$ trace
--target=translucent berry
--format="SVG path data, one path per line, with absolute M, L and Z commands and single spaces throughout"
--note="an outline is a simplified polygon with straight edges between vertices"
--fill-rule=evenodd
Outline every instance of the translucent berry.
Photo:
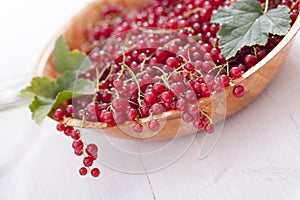
M 86 175 L 88 171 L 85 167 L 81 167 L 79 170 L 79 174 L 83 176 L 85 176 Z
M 100 170 L 97 168 L 93 168 L 91 171 L 91 175 L 94 177 L 98 177 L 100 174 Z

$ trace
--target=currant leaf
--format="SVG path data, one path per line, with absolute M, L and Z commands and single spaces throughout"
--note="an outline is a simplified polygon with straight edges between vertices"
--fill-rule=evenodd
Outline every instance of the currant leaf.
M 290 28 L 290 24 L 291 20 L 289 14 L 289 9 L 284 6 L 264 12 L 259 2 L 255 0 L 240 0 L 233 4 L 229 7 L 225 8 L 220 8 L 212 18 L 211 22 L 221 24 L 221 27 L 218 33 L 219 42 L 219 46 L 225 58 L 228 59 L 236 55 L 236 53 L 240 50 L 245 46 L 262 45 L 266 45 L 268 41 L 269 34 L 281 35 L 285 35 Z
M 37 95 L 37 96 L 41 96 L 47 98 L 55 98 L 59 89 L 59 85 L 56 83 L 44 77 L 34 77 L 31 82 L 31 85 L 27 87 L 20 92 L 19 96 L 29 98 L 31 98 Z
M 50 99 L 43 97 L 39 96 L 35 96 L 33 101 L 29 107 L 32 113 L 32 118 L 37 124 L 41 124 L 42 122 L 51 111 L 53 109 L 59 104 L 63 103 L 63 102 L 68 100 L 82 95 L 83 94 L 79 94 L 72 92 L 74 91 L 62 91 L 57 94 L 55 99 Z
M 82 78 L 77 79 L 77 71 L 72 72 L 68 72 L 59 77 L 56 81 L 51 81 L 44 77 L 37 77 L 32 79 L 31 85 L 27 87 L 21 91 L 20 96 L 34 98 L 30 106 L 29 107 L 32 113 L 32 119 L 39 125 L 44 119 L 57 105 L 62 103 L 70 99 L 87 94 L 93 94 L 95 91 L 95 86 L 94 82 L 84 79 L 80 79 Z M 76 85 L 76 87 L 73 86 Z
M 35 96 L 33 101 L 32 102 L 29 106 L 30 109 L 32 113 L 32 118 L 37 124 L 41 124 L 44 119 L 48 114 L 51 110 L 52 105 L 53 101 L 52 99 L 49 99 L 42 97 Z
M 70 51 L 66 42 L 65 41 L 61 35 L 56 42 L 55 47 L 53 51 L 54 60 L 54 64 L 58 71 L 62 73 L 68 72 L 69 71 L 80 70 L 82 73 L 87 71 L 91 68 L 92 64 L 92 63 L 88 57 L 84 54 L 77 50 Z
M 70 72 L 68 72 L 59 77 L 58 76 L 57 82 L 59 86 L 59 91 L 69 90 L 75 92 L 75 93 L 88 94 L 93 94 L 95 91 L 96 90 L 95 83 L 89 80 L 80 78 L 76 78 L 78 77 L 78 72 L 74 71 Z

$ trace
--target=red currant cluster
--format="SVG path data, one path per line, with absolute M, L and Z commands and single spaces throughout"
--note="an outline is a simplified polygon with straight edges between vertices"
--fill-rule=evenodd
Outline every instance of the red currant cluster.
M 88 170 L 91 167 L 98 156 L 98 148 L 95 144 L 91 144 L 85 145 L 82 140 L 81 135 L 81 131 L 78 129 L 71 126 L 68 126 L 63 123 L 58 123 L 56 127 L 57 130 L 64 133 L 67 136 L 72 138 L 73 139 L 72 146 L 74 150 L 74 154 L 77 156 L 83 156 L 83 163 L 84 167 L 79 168 L 79 174 L 83 176 L 87 174 Z M 60 108 L 56 109 L 54 115 L 56 119 L 60 121 L 64 119 L 64 117 L 71 117 L 73 114 L 73 107 L 72 105 L 68 105 L 64 110 Z M 90 170 L 92 176 L 97 178 L 100 174 L 100 170 L 96 167 Z
M 210 23 L 211 17 L 220 6 L 230 6 L 231 0 L 151 0 L 146 4 L 134 10 L 129 10 L 117 4 L 103 8 L 100 18 L 92 26 L 88 26 L 84 32 L 87 40 L 81 47 L 81 51 L 89 55 L 95 67 L 79 77 L 97 81 L 97 91 L 94 95 L 73 98 L 64 109 L 57 108 L 54 115 L 57 120 L 72 117 L 92 122 L 104 122 L 110 127 L 130 121 L 134 124 L 132 130 L 140 134 L 146 127 L 155 133 L 161 129 L 159 118 L 164 112 L 172 110 L 179 110 L 183 121 L 191 123 L 198 129 L 203 129 L 208 133 L 214 132 L 214 127 L 208 113 L 203 112 L 198 105 L 199 99 L 207 97 L 219 92 L 230 85 L 235 85 L 233 89 L 233 96 L 240 98 L 246 94 L 243 86 L 234 84 L 236 79 L 241 78 L 244 73 L 267 55 L 281 40 L 281 36 L 270 36 L 267 45 L 261 46 L 244 47 L 236 56 L 228 60 L 225 59 L 218 46 L 217 33 L 220 25 Z M 83 163 L 85 167 L 80 169 L 80 174 L 85 175 L 87 171 L 86 167 L 90 167 L 97 156 L 97 147 L 92 144 L 87 145 L 84 153 L 84 145 L 81 139 L 79 130 L 58 123 L 57 129 L 74 139 L 73 146 L 76 155 L 85 154 Z M 269 9 L 282 5 L 290 7 L 290 16 L 293 24 L 299 15 L 298 1 L 288 0 L 270 0 Z M 98 176 L 100 172 L 96 167 L 91 170 L 92 176 Z M 140 119 L 147 119 L 148 123 L 145 128 Z M 259 0 L 262 4 L 266 1 Z

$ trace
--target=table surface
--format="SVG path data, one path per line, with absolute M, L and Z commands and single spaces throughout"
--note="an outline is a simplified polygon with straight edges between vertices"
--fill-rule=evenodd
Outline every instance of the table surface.
M 40 127 L 30 120 L 30 111 L 24 106 L 0 112 L 0 136 L 0 200 L 27 200 L 53 199 L 57 200 L 74 199 L 155 199 L 159 200 L 170 199 L 201 199 L 224 200 L 249 199 L 300 200 L 300 93 L 299 89 L 300 81 L 299 51 L 300 35 L 298 34 L 291 51 L 280 72 L 266 90 L 252 103 L 237 114 L 225 121 L 221 136 L 219 141 L 211 153 L 205 159 L 199 159 L 199 144 L 203 139 L 203 134 L 198 134 L 191 144 L 174 163 L 152 172 L 134 174 L 113 169 L 104 164 L 98 163 L 102 171 L 101 178 L 97 179 L 90 177 L 80 177 L 77 172 L 82 160 L 73 156 L 70 140 L 55 131 L 55 123 L 47 119 Z M 29 80 L 34 65 L 44 47 L 56 32 L 77 12 L 87 4 L 87 0 L 42 1 L 34 0 L 17 0 L 4 2 L 0 8 L 0 21 L 2 25 L 0 33 L 0 54 L 2 59 L 0 80 L 2 85 L 0 91 L 13 80 L 24 84 Z M 164 159 L 168 157 L 158 156 L 151 167 L 155 169 L 162 166 Z M 111 156 L 106 150 L 101 148 L 101 154 Z M 115 140 L 116 144 L 128 144 L 128 142 Z M 158 142 L 150 144 L 156 147 L 163 144 Z M 188 142 L 189 138 L 184 138 L 179 142 Z

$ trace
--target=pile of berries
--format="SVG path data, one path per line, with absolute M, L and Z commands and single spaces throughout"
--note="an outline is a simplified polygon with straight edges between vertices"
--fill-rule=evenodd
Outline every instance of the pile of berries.
M 62 121 L 66 118 L 71 117 L 92 122 L 102 122 L 110 126 L 132 122 L 132 130 L 139 133 L 145 129 L 144 124 L 139 120 L 147 118 L 148 123 L 146 128 L 157 133 L 161 128 L 159 120 L 154 117 L 171 110 L 180 110 L 182 120 L 193 124 L 198 130 L 203 129 L 208 133 L 212 133 L 214 129 L 209 113 L 202 112 L 198 104 L 199 99 L 208 97 L 223 90 L 230 85 L 234 85 L 232 93 L 238 98 L 243 97 L 246 92 L 243 86 L 234 84 L 236 79 L 241 78 L 244 73 L 267 55 L 281 40 L 281 36 L 270 35 L 267 45 L 263 46 L 244 47 L 236 56 L 228 60 L 224 58 L 218 46 L 217 33 L 220 25 L 210 23 L 210 19 L 220 6 L 229 6 L 232 1 L 226 0 L 152 0 L 138 8 L 129 10 L 117 4 L 103 8 L 98 20 L 84 30 L 86 41 L 82 46 L 80 50 L 89 56 L 95 67 L 79 77 L 97 81 L 97 92 L 93 95 L 75 98 L 69 101 L 66 107 L 56 109 L 54 115 L 57 120 Z M 90 167 L 97 156 L 97 148 L 94 144 L 84 145 L 80 136 L 80 130 L 59 123 L 57 129 L 74 139 L 73 146 L 76 155 L 83 155 L 84 168 L 80 168 L 80 174 L 84 176 L 87 172 L 86 167 Z M 290 16 L 293 24 L 298 16 L 298 1 L 288 0 L 270 0 L 269 5 L 270 9 L 284 4 L 290 8 Z M 101 173 L 97 167 L 91 170 L 92 176 L 97 176 Z M 262 4 L 265 0 L 259 0 Z

